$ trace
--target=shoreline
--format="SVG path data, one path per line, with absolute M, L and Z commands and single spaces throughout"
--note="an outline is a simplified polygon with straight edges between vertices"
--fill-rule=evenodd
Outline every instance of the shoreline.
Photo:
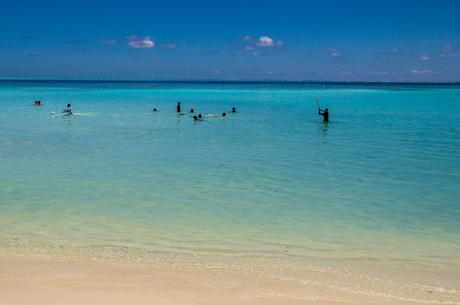
M 201 304 L 314 304 L 322 305 L 339 304 L 387 305 L 400 304 L 460 304 L 460 295 L 457 291 L 418 285 L 410 287 L 400 287 L 399 295 L 393 295 L 385 285 L 396 285 L 381 279 L 374 281 L 364 275 L 353 274 L 351 270 L 340 271 L 311 266 L 307 269 L 283 266 L 265 266 L 268 270 L 262 270 L 263 264 L 257 266 L 217 264 L 204 262 L 186 263 L 180 260 L 142 262 L 109 260 L 86 257 L 71 257 L 57 254 L 53 256 L 43 254 L 25 253 L 0 253 L 0 304 L 17 305 L 40 304 L 124 304 L 128 301 L 133 304 Z M 362 278 L 353 285 L 344 286 L 343 281 L 351 277 Z M 416 295 L 400 295 L 408 292 L 417 292 Z

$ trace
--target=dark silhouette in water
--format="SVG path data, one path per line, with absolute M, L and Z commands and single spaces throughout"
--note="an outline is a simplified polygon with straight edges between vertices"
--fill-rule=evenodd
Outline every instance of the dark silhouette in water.
M 192 107 L 190 110 L 190 113 L 194 113 L 194 109 Z
M 179 113 L 181 112 L 181 102 L 178 102 L 176 108 L 176 112 Z
M 201 119 L 202 118 L 202 114 L 200 114 L 202 113 L 198 114 L 198 118 Z
M 71 106 L 70 102 L 68 105 L 67 103 L 67 107 L 62 111 L 62 113 L 67 114 L 72 114 Z
M 236 109 L 237 108 L 233 107 L 231 112 L 234 113 L 236 113 Z
M 153 111 L 153 112 L 157 112 L 157 110 L 154 106 Z
M 41 106 L 41 102 L 42 101 L 38 100 L 34 102 L 34 105 L 37 106 Z
M 222 117 L 225 117 L 226 115 L 226 113 L 224 111 L 222 114 Z
M 322 111 L 319 107 L 318 110 L 318 115 L 322 115 L 323 117 L 323 121 L 325 122 L 329 122 L 329 115 L 328 108 L 326 108 L 323 110 Z

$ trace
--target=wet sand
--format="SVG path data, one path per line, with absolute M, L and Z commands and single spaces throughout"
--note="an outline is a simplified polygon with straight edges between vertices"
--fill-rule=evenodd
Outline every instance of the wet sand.
M 0 262 L 0 304 L 11 305 L 58 305 L 96 304 L 100 305 L 153 304 L 177 305 L 181 304 L 229 304 L 258 304 L 262 305 L 279 304 L 315 304 L 319 305 L 346 304 L 417 304 L 417 302 L 394 300 L 381 296 L 370 296 L 335 290 L 312 283 L 296 283 L 268 277 L 238 269 L 207 268 L 180 266 L 169 266 L 150 264 L 121 264 L 103 263 L 99 261 L 82 261 L 45 257 L 2 255 Z

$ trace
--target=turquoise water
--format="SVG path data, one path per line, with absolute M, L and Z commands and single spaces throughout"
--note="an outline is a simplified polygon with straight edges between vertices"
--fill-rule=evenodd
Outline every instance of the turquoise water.
M 2 81 L 0 85 L 0 248 L 30 250 L 71 248 L 82 253 L 112 251 L 144 251 L 152 253 L 181 253 L 211 257 L 251 258 L 308 263 L 320 261 L 343 267 L 365 262 L 375 267 L 388 265 L 429 272 L 460 271 L 460 88 L 453 86 L 272 84 L 31 82 Z M 237 106 L 238 113 L 222 118 L 205 117 L 203 122 L 194 122 L 189 115 L 177 116 L 174 106 L 179 99 L 186 111 L 193 106 L 196 112 L 217 114 Z M 331 122 L 325 125 L 316 113 L 316 96 L 331 110 Z M 76 116 L 64 117 L 59 114 L 67 102 L 72 103 Z M 41 99 L 43 107 L 32 106 L 35 99 Z M 153 105 L 161 111 L 153 114 Z

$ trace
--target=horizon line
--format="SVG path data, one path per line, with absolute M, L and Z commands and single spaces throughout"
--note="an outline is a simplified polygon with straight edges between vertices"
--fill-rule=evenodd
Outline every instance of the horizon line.
M 419 84 L 426 85 L 460 85 L 460 81 L 359 81 L 355 80 L 351 81 L 337 80 L 296 80 L 274 79 L 109 79 L 77 78 L 52 78 L 20 77 L 0 77 L 0 82 L 7 81 L 24 81 L 43 82 L 47 81 L 64 82 L 93 82 L 120 83 L 124 82 L 139 83 L 249 83 L 247 84 L 254 83 L 261 84 L 265 83 L 272 84 L 347 84 L 367 84 L 398 85 L 415 85 Z

